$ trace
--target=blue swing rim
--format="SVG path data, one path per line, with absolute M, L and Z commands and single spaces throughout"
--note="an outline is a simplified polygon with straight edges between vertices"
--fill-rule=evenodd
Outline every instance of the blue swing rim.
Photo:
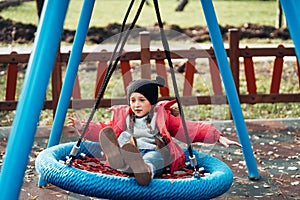
M 204 177 L 196 177 L 180 179 L 162 179 L 154 178 L 148 186 L 139 186 L 133 177 L 123 177 L 91 172 L 83 170 L 67 165 L 59 161 L 65 159 L 69 154 L 76 142 L 70 142 L 53 146 L 42 151 L 37 157 L 35 164 L 36 169 L 38 173 L 45 181 L 65 190 L 76 193 L 92 197 L 112 199 L 187 199 L 209 199 L 217 197 L 223 194 L 230 189 L 233 181 L 233 174 L 230 168 L 223 162 L 216 158 L 206 154 L 195 151 L 194 152 L 199 167 L 204 167 L 210 174 Z M 79 154 L 84 153 L 90 156 L 101 154 L 101 149 L 98 142 L 84 142 L 81 145 Z M 186 149 L 184 151 L 188 159 L 188 153 Z

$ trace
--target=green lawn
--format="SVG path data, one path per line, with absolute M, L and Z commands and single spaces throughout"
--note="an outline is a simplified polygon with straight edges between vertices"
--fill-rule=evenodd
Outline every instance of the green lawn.
M 217 0 L 213 1 L 218 19 L 220 25 L 231 25 L 238 26 L 245 23 L 254 23 L 274 26 L 276 19 L 276 1 L 227 1 Z M 199 0 L 190 0 L 183 13 L 174 11 L 179 1 L 171 0 L 159 0 L 162 19 L 168 24 L 176 24 L 182 27 L 188 27 L 206 24 L 202 10 L 201 4 Z M 110 23 L 121 23 L 122 21 L 130 1 L 118 0 L 96 0 L 90 25 L 92 26 L 103 27 Z M 23 3 L 21 6 L 9 8 L 0 12 L 0 16 L 14 20 L 19 22 L 37 24 L 38 20 L 35 1 Z M 71 0 L 65 23 L 65 28 L 70 29 L 76 29 L 83 1 L 79 0 Z M 156 20 L 152 1 L 149 1 L 151 5 L 145 5 L 137 24 L 141 26 L 151 26 L 155 24 Z M 129 21 L 131 21 L 138 6 L 136 3 Z

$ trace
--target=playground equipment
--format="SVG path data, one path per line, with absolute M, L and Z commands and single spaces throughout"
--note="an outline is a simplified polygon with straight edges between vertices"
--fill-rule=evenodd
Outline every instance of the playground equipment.
M 65 189 L 90 196 L 94 196 L 102 198 L 119 198 L 124 199 L 128 198 L 149 199 L 159 198 L 153 194 L 149 196 L 148 194 L 162 189 L 174 197 L 179 198 L 201 198 L 206 199 L 218 196 L 229 189 L 233 179 L 232 173 L 228 167 L 226 171 L 225 164 L 209 156 L 204 156 L 201 160 L 202 165 L 197 164 L 196 159 L 192 150 L 188 136 L 187 140 L 189 156 L 195 173 L 199 173 L 198 169 L 201 167 L 208 169 L 211 174 L 203 179 L 199 179 L 198 175 L 190 179 L 174 179 L 170 182 L 162 179 L 157 179 L 147 187 L 147 193 L 141 188 L 137 189 L 135 181 L 127 178 L 122 178 L 112 175 L 89 173 L 73 168 L 67 166 L 58 162 L 59 160 L 67 157 L 66 164 L 69 166 L 78 155 L 78 151 L 82 148 L 82 141 L 85 131 L 95 112 L 111 75 L 115 68 L 120 56 L 119 54 L 113 64 L 111 60 L 107 69 L 105 77 L 95 103 L 94 107 L 82 133 L 77 143 L 73 143 L 73 148 L 68 148 L 70 153 L 68 156 L 63 153 L 67 152 L 63 149 L 57 152 L 56 150 L 63 147 L 57 146 L 46 150 L 39 155 L 36 161 L 36 166 L 37 170 L 41 176 L 39 183 L 40 186 L 44 186 L 46 181 Z M 154 1 L 158 21 L 162 34 L 162 40 L 169 64 L 176 96 L 182 120 L 184 122 L 184 115 L 180 106 L 180 102 L 174 73 L 171 60 L 169 53 L 169 49 L 167 41 L 163 31 L 163 27 L 159 12 L 157 1 Z M 134 27 L 134 23 L 138 17 L 144 2 L 142 1 L 138 11 L 127 33 L 121 33 L 112 56 L 114 59 L 116 50 L 121 42 L 120 53 L 124 45 L 129 32 Z M 196 187 L 205 188 L 200 194 Z M 190 188 L 187 190 L 178 190 L 177 187 Z M 125 25 L 126 16 L 122 26 L 122 32 Z M 64 179 L 66 173 L 72 175 Z M 110 187 L 113 185 L 118 185 L 118 187 Z M 125 39 L 120 38 L 124 34 Z M 82 182 L 82 176 L 86 181 Z M 104 181 L 107 184 L 100 184 Z M 97 189 L 88 188 L 90 186 Z M 124 188 L 127 188 L 126 192 L 124 192 Z M 192 190 L 196 193 L 194 194 L 190 191 Z M 174 180 L 177 186 L 174 186 Z M 97 181 L 97 187 L 94 186 Z M 101 149 L 97 146 L 98 151 Z M 167 197 L 162 195 L 161 198 Z M 63 152 L 61 156 L 59 152 Z M 204 158 L 212 158 L 207 160 Z M 131 9 L 130 6 L 127 12 Z
M 37 124 L 45 95 L 47 85 L 55 59 L 63 24 L 69 1 L 63 1 L 53 0 L 51 1 L 46 1 L 39 26 L 37 32 L 37 36 L 34 45 L 34 49 L 31 55 L 19 103 L 7 146 L 6 156 L 2 167 L 0 181 L 0 187 L 2 188 L 1 199 L 17 199 L 21 188 L 28 157 L 32 146 Z M 249 139 L 243 116 L 227 59 L 212 2 L 208 0 L 201 0 L 204 13 L 219 66 L 229 104 L 231 109 L 239 140 L 243 147 L 242 149 L 248 172 L 249 179 L 258 179 L 259 175 Z M 297 20 L 295 8 L 300 7 L 300 2 L 295 0 L 289 1 L 281 0 L 282 4 L 296 49 L 298 57 L 300 53 L 300 42 L 297 34 L 300 26 L 299 20 Z M 77 50 L 71 58 L 73 59 L 81 53 L 84 39 L 91 12 L 82 12 L 79 27 L 84 29 L 79 33 L 74 42 L 74 46 Z M 93 7 L 94 1 L 84 1 L 83 8 L 91 11 Z M 58 135 L 50 137 L 49 144 L 54 145 L 59 142 L 51 139 L 51 137 L 55 137 L 59 138 L 61 131 L 58 131 Z M 55 125 L 55 130 L 59 130 L 62 125 L 64 118 L 62 115 L 60 121 L 61 125 Z M 56 112 L 61 114 L 61 110 L 68 109 L 61 104 L 61 108 Z M 74 61 L 75 69 L 78 64 L 76 60 L 70 60 L 70 62 Z M 69 96 L 62 91 L 62 96 Z
M 284 11 L 285 17 L 286 17 L 287 25 L 293 41 L 295 45 L 295 49 L 298 59 L 300 55 L 300 39 L 299 35 L 300 27 L 300 23 L 299 12 L 297 12 L 297 8 L 299 7 L 300 3 L 299 1 L 295 0 L 280 0 L 280 4 L 281 4 Z
M 199 177 L 164 179 L 154 178 L 148 186 L 144 187 L 138 185 L 133 177 L 123 177 L 101 173 L 95 173 L 68 166 L 58 161 L 64 159 L 71 150 L 75 143 L 66 143 L 51 147 L 40 153 L 36 160 L 36 167 L 40 174 L 42 174 L 44 180 L 48 180 L 52 184 L 69 191 L 95 197 L 111 199 L 174 199 L 210 199 L 219 196 L 227 191 L 231 186 L 233 179 L 233 175 L 229 167 L 224 163 L 217 159 L 205 154 L 194 152 L 198 164 L 211 173 L 203 177 Z M 101 154 L 101 148 L 98 143 L 92 142 L 85 142 L 82 146 L 79 153 L 83 153 L 87 155 L 92 156 Z M 187 150 L 185 150 L 186 159 L 189 155 Z M 185 160 L 189 163 L 189 158 Z

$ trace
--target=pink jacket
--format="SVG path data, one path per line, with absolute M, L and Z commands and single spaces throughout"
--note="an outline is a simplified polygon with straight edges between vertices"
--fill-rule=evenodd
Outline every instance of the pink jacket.
M 186 140 L 180 117 L 176 117 L 171 114 L 171 107 L 176 101 L 160 101 L 156 106 L 155 110 L 157 113 L 156 124 L 160 134 L 168 144 L 170 155 L 170 159 L 171 161 L 170 166 L 171 172 L 181 168 L 185 165 L 185 156 L 181 147 L 171 139 L 173 137 L 181 141 L 186 143 Z M 126 118 L 128 114 L 132 112 L 128 105 L 120 105 L 118 106 L 114 106 L 110 108 L 113 112 L 112 120 L 106 123 L 102 122 L 91 122 L 89 127 L 86 133 L 85 138 L 94 141 L 98 141 L 99 137 L 99 133 L 101 129 L 107 126 L 111 126 L 116 133 L 118 138 L 122 131 L 126 129 Z M 218 141 L 221 134 L 212 124 L 210 124 L 198 121 L 192 121 L 186 120 L 187 127 L 190 140 L 192 143 L 195 142 L 214 143 Z

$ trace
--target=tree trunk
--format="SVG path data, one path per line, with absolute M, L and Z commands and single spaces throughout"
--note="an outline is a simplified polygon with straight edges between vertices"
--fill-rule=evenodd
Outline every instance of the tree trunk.
M 278 29 L 282 27 L 282 16 L 283 14 L 282 9 L 280 4 L 280 0 L 277 0 L 277 6 L 276 21 L 275 28 L 276 28 Z
M 188 2 L 188 0 L 180 0 L 179 3 L 179 4 L 175 10 L 178 12 L 179 12 L 183 11 Z
M 36 0 L 37 12 L 39 19 L 41 16 L 41 14 L 44 3 L 44 0 Z

